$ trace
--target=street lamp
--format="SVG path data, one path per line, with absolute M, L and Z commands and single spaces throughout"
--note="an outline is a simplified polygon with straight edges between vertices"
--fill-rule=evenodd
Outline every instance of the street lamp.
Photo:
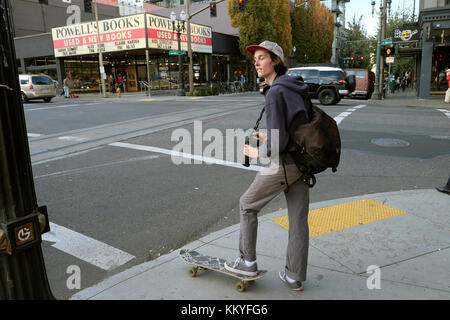
M 176 15 L 174 11 L 171 12 L 170 17 L 172 22 L 173 32 L 177 34 L 178 46 L 178 53 L 179 73 L 179 87 L 177 93 L 178 96 L 184 96 L 185 94 L 184 83 L 184 71 L 182 59 L 181 44 L 181 32 L 185 32 L 185 27 L 186 15 L 184 9 L 180 14 L 180 18 L 181 22 L 176 20 Z
M 291 63 L 291 67 L 294 66 L 295 62 L 295 56 L 296 48 L 294 45 L 292 49 L 291 60 L 292 58 Z

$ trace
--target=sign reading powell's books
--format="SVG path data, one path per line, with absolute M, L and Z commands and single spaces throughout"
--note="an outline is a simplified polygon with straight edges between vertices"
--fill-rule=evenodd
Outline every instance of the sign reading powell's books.
M 102 52 L 108 52 L 123 51 L 146 48 L 146 26 L 148 35 L 148 48 L 168 50 L 177 50 L 177 34 L 173 32 L 171 19 L 151 14 L 138 14 L 118 18 L 103 20 L 99 21 L 99 29 Z M 94 21 L 65 26 L 52 29 L 52 37 L 55 57 L 60 57 L 93 54 L 98 53 L 98 40 L 97 23 Z M 212 31 L 211 27 L 191 23 L 191 43 L 193 52 L 212 53 Z M 187 36 L 185 32 L 180 35 L 181 41 L 181 50 L 187 50 Z
M 420 33 L 418 27 L 413 27 L 415 28 L 402 28 L 394 29 L 393 34 L 393 43 L 396 43 L 415 42 L 420 40 Z
M 110 52 L 126 50 L 138 49 L 146 47 L 145 30 L 145 20 L 143 14 L 135 15 L 99 21 L 100 40 L 102 48 L 102 52 Z M 55 57 L 59 57 L 79 55 L 98 53 L 98 34 L 96 21 L 65 26 L 52 29 L 52 37 Z

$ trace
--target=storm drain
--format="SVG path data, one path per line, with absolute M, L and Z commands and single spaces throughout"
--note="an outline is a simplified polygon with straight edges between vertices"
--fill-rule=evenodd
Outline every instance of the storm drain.
M 309 213 L 308 219 L 310 238 L 329 233 L 350 228 L 361 225 L 406 214 L 408 212 L 394 208 L 371 199 L 364 199 L 355 201 L 317 209 L 311 210 Z M 288 216 L 271 219 L 286 230 L 289 230 L 289 225 Z

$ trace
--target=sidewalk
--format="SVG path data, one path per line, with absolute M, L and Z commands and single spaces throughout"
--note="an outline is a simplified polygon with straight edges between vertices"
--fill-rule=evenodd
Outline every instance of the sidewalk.
M 73 300 L 95 299 L 136 300 L 153 299 L 193 300 L 228 299 L 243 300 L 356 299 L 450 299 L 450 279 L 449 275 L 450 253 L 450 196 L 431 189 L 372 194 L 315 203 L 310 204 L 310 243 L 307 280 L 303 283 L 304 291 L 300 293 L 289 291 L 278 278 L 278 273 L 284 266 L 288 234 L 284 210 L 260 216 L 257 248 L 259 268 L 268 270 L 268 274 L 241 293 L 235 290 L 236 279 L 211 271 L 200 271 L 195 279 L 188 275 L 189 266 L 183 263 L 178 257 L 179 248 L 155 260 L 141 264 L 115 275 L 92 287 L 83 290 L 72 296 Z M 234 225 L 220 231 L 210 234 L 182 247 L 197 250 L 202 253 L 221 257 L 233 261 L 237 256 L 239 225 Z M 381 269 L 367 273 L 369 266 L 377 266 Z
M 389 93 L 385 99 L 379 100 L 375 100 L 371 99 L 367 100 L 369 104 L 378 105 L 395 106 L 418 107 L 426 107 L 446 109 L 450 109 L 450 104 L 444 103 L 444 95 L 430 95 L 430 99 L 421 99 L 416 96 L 414 90 L 410 89 L 406 89 L 405 92 L 401 91 L 397 91 L 394 93 Z

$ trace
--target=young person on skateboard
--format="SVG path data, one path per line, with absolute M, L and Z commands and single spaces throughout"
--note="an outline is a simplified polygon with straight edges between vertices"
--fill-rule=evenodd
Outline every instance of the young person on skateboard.
M 285 267 L 279 272 L 280 279 L 291 289 L 297 291 L 303 291 L 302 282 L 306 280 L 306 275 L 309 240 L 308 218 L 309 206 L 309 187 L 302 181 L 300 172 L 289 154 L 281 153 L 287 146 L 289 141 L 289 128 L 296 128 L 303 123 L 309 122 L 309 116 L 302 95 L 307 95 L 308 89 L 305 83 L 285 74 L 287 69 L 284 63 L 284 56 L 282 48 L 276 43 L 267 40 L 258 45 L 251 45 L 246 48 L 254 57 L 254 63 L 259 78 L 263 76 L 265 80 L 271 87 L 266 94 L 265 109 L 266 114 L 267 134 L 255 133 L 264 143 L 258 148 L 246 145 L 243 153 L 251 158 L 265 157 L 270 159 L 270 165 L 258 172 L 253 182 L 245 193 L 240 197 L 240 222 L 239 255 L 235 262 L 225 264 L 226 269 L 233 272 L 246 275 L 255 275 L 258 269 L 257 264 L 256 249 L 258 220 L 256 215 L 263 207 L 283 191 L 287 202 L 289 225 L 289 238 L 287 250 Z

